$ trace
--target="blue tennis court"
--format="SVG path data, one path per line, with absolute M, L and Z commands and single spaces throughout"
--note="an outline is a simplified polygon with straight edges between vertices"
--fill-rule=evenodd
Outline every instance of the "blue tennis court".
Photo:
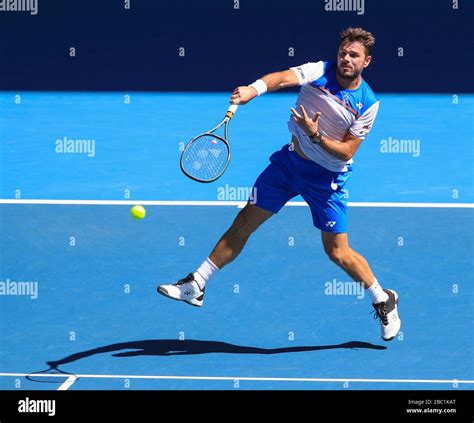
M 169 389 L 332 389 L 474 389 L 473 284 L 474 233 L 472 151 L 474 95 L 462 94 L 454 102 L 453 95 L 384 94 L 375 127 L 355 157 L 354 174 L 349 183 L 349 235 L 352 246 L 368 259 L 382 285 L 399 291 L 402 332 L 390 344 L 381 341 L 378 322 L 372 318 L 370 302 L 344 272 L 326 258 L 308 208 L 299 197 L 261 227 L 250 239 L 243 253 L 208 284 L 204 306 L 200 309 L 165 299 L 155 293 L 158 283 L 173 282 L 196 269 L 234 218 L 271 153 L 290 140 L 286 124 L 296 97 L 292 94 L 269 95 L 239 109 L 229 128 L 233 160 L 224 176 L 213 184 L 199 184 L 182 176 L 178 163 L 185 142 L 222 118 L 228 103 L 228 94 L 62 93 L 0 93 L 1 134 L 0 235 L 0 389 L 78 390 Z M 140 222 L 130 218 L 130 206 L 143 203 L 148 213 Z M 443 120 L 433 119 L 443 109 Z

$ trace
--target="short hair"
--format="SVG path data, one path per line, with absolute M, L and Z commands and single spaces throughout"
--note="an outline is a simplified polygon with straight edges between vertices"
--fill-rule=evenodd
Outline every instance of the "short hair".
M 375 38 L 372 33 L 369 32 L 360 27 L 356 28 L 349 27 L 341 32 L 340 35 L 341 41 L 339 46 L 354 42 L 359 42 L 365 47 L 366 55 L 370 55 L 373 47 L 375 43 Z

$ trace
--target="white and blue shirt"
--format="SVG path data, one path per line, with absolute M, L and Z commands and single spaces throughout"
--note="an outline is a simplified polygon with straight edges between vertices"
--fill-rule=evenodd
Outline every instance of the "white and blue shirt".
M 297 107 L 302 104 L 311 118 L 317 112 L 322 112 L 317 125 L 319 130 L 324 136 L 337 142 L 343 141 L 348 131 L 359 139 L 364 139 L 371 130 L 377 114 L 379 102 L 368 84 L 363 80 L 358 88 L 353 90 L 345 89 L 338 84 L 336 77 L 336 63 L 320 61 L 316 63 L 311 62 L 291 68 L 297 74 L 301 87 L 296 103 Z M 291 116 L 288 125 L 290 132 L 297 137 L 302 151 L 310 159 L 331 171 L 344 172 L 348 170 L 347 165 L 353 163 L 352 159 L 344 161 L 331 154 L 318 145 L 311 142 L 308 137 Z

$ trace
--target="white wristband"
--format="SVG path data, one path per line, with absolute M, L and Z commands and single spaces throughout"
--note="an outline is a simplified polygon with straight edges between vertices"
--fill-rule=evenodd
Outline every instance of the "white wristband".
M 267 86 L 265 82 L 263 80 L 259 79 L 253 83 L 248 86 L 255 88 L 256 92 L 257 90 L 257 95 L 259 96 L 267 92 Z

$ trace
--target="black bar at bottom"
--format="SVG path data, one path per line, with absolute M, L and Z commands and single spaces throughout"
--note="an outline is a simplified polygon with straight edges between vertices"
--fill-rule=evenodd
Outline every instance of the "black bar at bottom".
M 0 423 L 7 423 L 21 421 L 39 421 L 60 422 L 73 420 L 92 421 L 96 419 L 118 416 L 119 420 L 142 421 L 164 419 L 166 415 L 188 418 L 193 420 L 215 416 L 224 419 L 238 419 L 253 420 L 257 414 L 265 418 L 274 417 L 281 418 L 289 413 L 293 421 L 297 421 L 298 417 L 306 416 L 312 419 L 326 421 L 325 416 L 352 421 L 358 417 L 365 422 L 386 420 L 397 421 L 474 421 L 474 391 L 336 391 L 255 391 L 238 390 L 234 391 L 0 391 Z

